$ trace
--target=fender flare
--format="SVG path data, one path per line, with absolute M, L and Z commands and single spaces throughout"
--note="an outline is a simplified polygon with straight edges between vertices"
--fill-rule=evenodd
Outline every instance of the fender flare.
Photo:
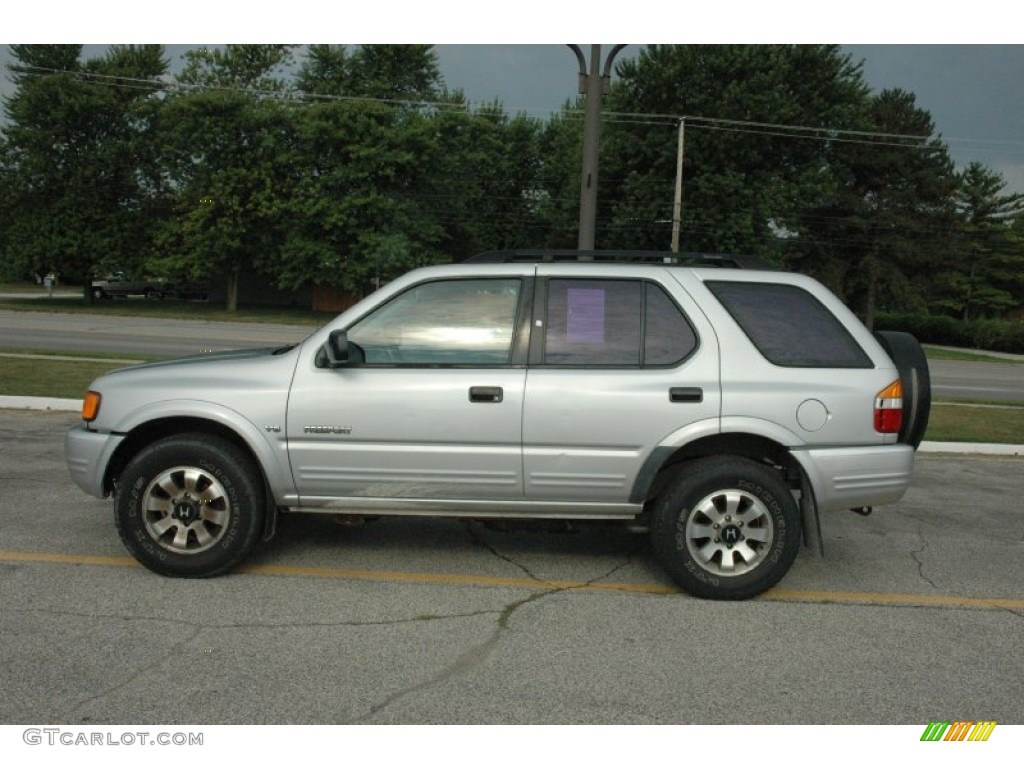
M 238 412 L 217 403 L 184 399 L 176 399 L 148 403 L 130 412 L 111 429 L 112 433 L 126 435 L 153 422 L 170 419 L 195 419 L 214 423 L 236 435 L 254 456 L 262 471 L 272 498 L 278 500 L 296 493 L 285 444 L 280 442 L 280 449 L 269 440 L 267 435 Z

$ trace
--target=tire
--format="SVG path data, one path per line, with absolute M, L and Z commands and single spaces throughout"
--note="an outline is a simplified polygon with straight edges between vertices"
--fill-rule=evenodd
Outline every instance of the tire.
M 879 331 L 874 334 L 898 369 L 903 389 L 903 408 L 902 423 L 898 438 L 899 442 L 907 444 L 917 449 L 922 441 L 927 429 L 931 404 L 931 394 L 930 375 L 927 359 L 921 346 L 915 337 L 909 333 L 888 331 Z
M 162 292 L 156 289 L 150 288 L 146 289 L 144 295 L 147 300 L 161 300 L 163 296 Z
M 191 434 L 165 438 L 143 449 L 128 464 L 120 477 L 115 504 L 115 518 L 117 529 L 126 548 L 142 565 L 157 573 L 169 576 L 201 578 L 222 574 L 241 562 L 253 547 L 263 527 L 265 508 L 264 486 L 258 468 L 247 454 L 229 442 L 210 435 Z
M 98 287 L 94 287 L 92 290 L 92 295 L 94 300 L 102 300 L 108 298 L 108 296 L 104 290 Z
M 664 567 L 685 590 L 696 597 L 724 600 L 746 599 L 757 595 L 773 586 L 787 573 L 799 550 L 801 533 L 799 508 L 792 494 L 776 470 L 746 458 L 733 456 L 702 458 L 684 465 L 653 506 L 651 531 L 653 548 Z

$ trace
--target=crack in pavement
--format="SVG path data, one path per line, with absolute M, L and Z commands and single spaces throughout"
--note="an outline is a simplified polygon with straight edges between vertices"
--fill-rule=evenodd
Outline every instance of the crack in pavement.
M 537 576 L 524 565 L 501 553 L 497 549 L 481 539 L 471 528 L 472 523 L 467 523 L 465 527 L 471 540 L 500 559 L 516 567 L 544 588 L 532 593 L 525 598 L 506 604 L 499 614 L 494 631 L 485 641 L 461 654 L 455 661 L 428 679 L 397 691 L 371 707 L 364 715 L 353 720 L 348 724 L 363 724 L 395 703 L 416 693 L 434 687 L 459 676 L 466 674 L 479 667 L 488 659 L 509 627 L 511 618 L 515 612 L 524 606 L 559 593 L 586 589 L 597 582 L 608 578 L 629 564 L 636 553 L 628 554 L 623 561 L 616 564 L 606 572 L 578 584 L 569 586 L 557 586 Z
M 495 547 L 484 540 L 472 527 L 474 521 L 463 521 L 463 525 L 470 541 L 491 553 L 494 556 L 508 563 L 522 572 L 529 578 L 545 586 L 556 588 L 555 584 L 548 580 L 533 573 L 527 566 L 500 552 Z M 583 589 L 592 585 L 599 579 L 606 579 L 632 561 L 635 556 L 641 551 L 641 547 L 635 546 L 630 549 L 622 562 L 607 573 L 601 576 L 572 587 L 559 587 L 559 589 Z
M 926 552 L 931 547 L 927 537 L 923 532 L 924 526 L 931 522 L 906 513 L 900 513 L 913 520 L 917 523 L 917 528 L 916 535 L 920 538 L 922 545 L 919 549 L 910 551 L 910 555 L 917 565 L 919 578 L 938 592 L 943 592 L 943 589 L 924 573 L 925 564 L 923 559 L 919 556 Z M 1019 618 L 1024 618 L 1024 612 L 1008 607 L 999 609 Z
M 447 614 L 427 614 L 407 618 L 370 621 L 306 622 L 259 622 L 213 623 L 199 622 L 165 617 L 143 616 L 131 616 L 119 614 L 87 613 L 54 609 L 40 609 L 11 609 L 10 613 L 31 614 L 42 614 L 63 617 L 91 618 L 141 622 L 163 623 L 194 627 L 201 629 L 293 629 L 389 626 L 451 619 L 472 618 L 478 616 L 495 614 L 498 610 L 485 610 Z
M 488 543 L 474 530 L 472 521 L 463 521 L 463 527 L 467 535 L 471 542 L 491 553 L 495 557 L 508 563 L 522 572 L 529 578 L 536 581 L 540 584 L 553 587 L 549 582 L 531 572 L 526 566 L 501 553 L 493 546 Z
M 80 714 L 85 707 L 94 702 L 108 697 L 120 690 L 124 689 L 149 672 L 167 663 L 173 656 L 175 651 L 195 639 L 203 630 L 203 626 L 195 626 L 193 631 L 189 636 L 174 644 L 169 653 L 161 656 L 149 663 L 145 664 L 124 680 L 111 686 L 97 694 L 84 699 L 72 706 L 69 712 L 75 714 Z M 93 722 L 90 718 L 82 717 L 78 719 L 83 722 Z M 67 722 L 74 722 L 73 718 L 67 718 Z
M 941 589 L 932 579 L 925 575 L 924 570 L 925 565 L 923 560 L 919 556 L 929 549 L 930 545 L 927 538 L 922 531 L 922 525 L 918 525 L 917 535 L 923 544 L 920 549 L 910 551 L 911 556 L 918 566 L 918 575 L 920 579 L 928 584 L 937 591 L 941 592 Z
M 387 626 L 466 618 L 500 613 L 496 610 L 485 610 L 451 614 L 427 615 L 383 621 L 301 622 L 276 623 L 272 622 L 214 623 L 197 622 L 180 619 L 102 614 L 46 609 L 15 609 L 11 613 L 30 614 L 41 614 L 59 617 L 71 617 L 140 622 L 163 623 L 193 628 L 188 636 L 173 644 L 169 650 L 151 663 L 145 664 L 125 679 L 105 689 L 74 704 L 68 711 L 74 715 L 80 715 L 83 709 L 89 705 L 127 688 L 144 676 L 165 664 L 177 654 L 187 652 L 187 647 L 205 630 L 240 629 L 292 629 Z M 507 623 L 504 614 L 511 613 L 508 606 L 499 616 L 499 626 Z M 89 717 L 80 717 L 80 722 L 95 722 Z M 531 599 L 527 599 L 513 605 L 512 610 Z

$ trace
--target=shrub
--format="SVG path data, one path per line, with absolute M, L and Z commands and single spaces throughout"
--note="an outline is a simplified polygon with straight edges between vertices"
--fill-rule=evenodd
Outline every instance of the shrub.
M 964 321 L 941 315 L 900 313 L 879 313 L 874 324 L 877 329 L 905 331 L 914 335 L 920 342 L 941 345 L 984 350 L 1024 354 L 1024 322 L 1012 320 L 996 320 L 988 319 Z

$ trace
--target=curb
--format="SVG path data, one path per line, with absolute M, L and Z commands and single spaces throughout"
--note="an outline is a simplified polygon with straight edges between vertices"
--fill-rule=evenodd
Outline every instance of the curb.
M 918 451 L 928 453 L 938 453 L 975 455 L 1024 456 L 1024 445 L 979 443 L 934 442 L 925 441 L 920 444 Z
M 0 408 L 63 411 L 77 412 L 81 410 L 83 400 L 77 399 L 25 396 L 0 396 Z
M 919 447 L 919 451 L 925 453 L 938 453 L 974 455 L 1024 456 L 1024 445 L 980 443 L 964 443 L 923 441 Z M 19 396 L 0 396 L 0 408 L 74 412 L 80 411 L 82 404 L 81 399 L 54 398 Z

